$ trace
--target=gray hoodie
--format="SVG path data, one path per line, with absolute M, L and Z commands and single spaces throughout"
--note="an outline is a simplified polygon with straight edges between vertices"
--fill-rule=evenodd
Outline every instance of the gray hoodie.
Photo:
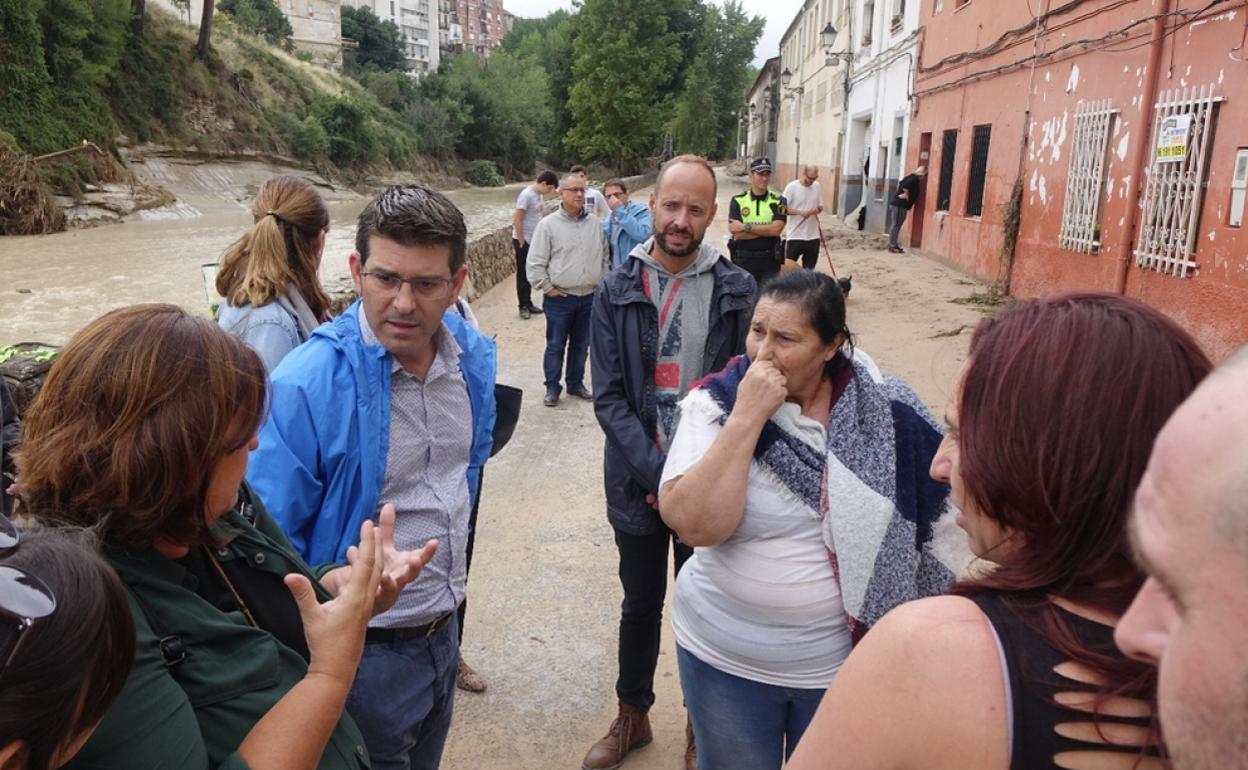
M 650 253 L 653 237 L 634 247 L 629 256 L 643 262 L 642 289 L 658 311 L 658 340 L 654 378 L 657 412 L 657 439 L 660 449 L 666 453 L 674 436 L 679 414 L 679 403 L 694 382 L 707 373 L 701 371 L 710 323 L 711 303 L 715 286 L 713 268 L 722 255 L 714 248 L 703 241 L 694 261 L 676 274 L 669 273 Z
M 543 218 L 534 231 L 527 260 L 526 273 L 532 287 L 543 293 L 554 287 L 575 297 L 591 294 L 609 269 L 609 251 L 606 237 L 599 219 L 583 211 L 579 217 L 571 217 L 561 204 L 554 212 Z

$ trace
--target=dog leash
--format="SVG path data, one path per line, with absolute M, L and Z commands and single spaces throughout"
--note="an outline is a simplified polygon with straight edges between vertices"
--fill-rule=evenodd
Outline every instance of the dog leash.
M 813 215 L 806 217 L 815 216 L 816 225 L 819 233 L 821 246 L 829 264 L 832 276 L 838 278 L 832 259 L 820 222 L 817 216 Z

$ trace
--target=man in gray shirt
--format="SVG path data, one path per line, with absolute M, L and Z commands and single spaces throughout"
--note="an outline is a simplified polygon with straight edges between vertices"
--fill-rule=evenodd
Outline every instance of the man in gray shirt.
M 395 605 L 371 621 L 359 670 L 346 706 L 363 733 L 373 767 L 412 770 L 438 767 L 450 724 L 458 665 L 457 608 L 465 597 L 467 537 L 471 503 L 492 445 L 496 356 L 494 343 L 449 309 L 466 278 L 466 229 L 461 212 L 444 196 L 420 185 L 386 189 L 360 213 L 355 246 L 348 262 L 360 299 L 284 359 L 271 375 L 271 405 L 248 478 L 303 557 L 312 564 L 347 561 L 347 547 L 365 519 L 377 520 L 383 504 L 394 506 L 393 547 L 413 551 L 436 539 L 439 547 L 418 578 L 403 588 Z
M 512 239 L 516 260 L 516 285 L 519 314 L 522 319 L 527 320 L 534 314 L 542 314 L 542 310 L 533 305 L 531 286 L 527 277 L 527 257 L 533 234 L 544 213 L 544 197 L 556 188 L 558 180 L 554 173 L 548 170 L 539 174 L 535 182 L 524 189 L 518 196 L 513 216 Z
M 559 194 L 561 201 L 559 208 L 541 221 L 535 231 L 527 263 L 528 277 L 534 289 L 543 292 L 547 326 L 544 360 L 545 394 L 544 405 L 552 407 L 557 405 L 561 392 L 560 382 L 566 353 L 567 362 L 566 381 L 568 394 L 590 401 L 593 397 L 584 384 L 585 364 L 589 354 L 591 316 L 594 290 L 609 269 L 609 252 L 605 234 L 598 219 L 588 214 L 585 208 L 586 183 L 581 175 L 570 172 L 561 179 Z

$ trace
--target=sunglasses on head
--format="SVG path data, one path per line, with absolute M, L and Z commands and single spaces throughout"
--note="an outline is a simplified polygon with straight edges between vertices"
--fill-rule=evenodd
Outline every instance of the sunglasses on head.
M 56 609 L 56 600 L 52 591 L 41 579 L 20 568 L 0 564 L 0 628 L 4 629 L 8 638 L 3 641 L 0 654 L 0 679 L 4 675 L 17 653 L 24 636 L 37 621 L 50 615 Z M 0 557 L 11 553 L 19 546 L 19 529 L 6 517 L 0 514 Z

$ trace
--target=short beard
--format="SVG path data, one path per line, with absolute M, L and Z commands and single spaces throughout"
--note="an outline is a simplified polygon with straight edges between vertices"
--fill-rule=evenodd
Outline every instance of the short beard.
M 685 248 L 677 250 L 669 246 L 664 233 L 655 231 L 654 236 L 655 240 L 660 249 L 667 255 L 671 257 L 685 257 L 696 252 L 700 247 L 703 239 L 695 239 L 691 231 L 688 233 L 690 240 L 689 244 Z

